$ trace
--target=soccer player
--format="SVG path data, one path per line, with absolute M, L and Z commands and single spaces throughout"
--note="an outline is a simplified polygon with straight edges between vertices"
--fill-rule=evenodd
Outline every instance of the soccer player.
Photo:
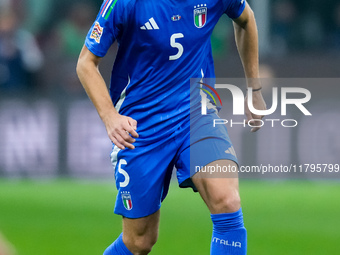
M 201 90 L 192 88 L 191 77 L 199 86 L 203 78 L 214 78 L 214 69 L 211 48 L 210 37 L 215 25 L 224 13 L 234 20 L 236 41 L 249 86 L 253 88 L 253 106 L 259 110 L 266 109 L 258 81 L 258 42 L 256 25 L 253 13 L 245 0 L 105 0 L 95 21 L 88 34 L 77 65 L 77 73 L 87 93 L 95 106 L 113 144 L 111 159 L 115 172 L 116 184 L 118 191 L 115 208 L 115 213 L 123 216 L 123 233 L 105 251 L 103 255 L 148 254 L 157 240 L 161 205 L 167 194 L 172 170 L 175 165 L 180 187 L 191 187 L 200 194 L 210 210 L 213 227 L 211 246 L 211 254 L 246 254 L 246 230 L 244 226 L 239 194 L 238 178 L 205 178 L 204 173 L 191 171 L 193 162 L 199 166 L 224 166 L 237 167 L 237 160 L 225 126 L 212 128 L 212 120 L 218 118 L 214 105 L 207 110 L 207 114 L 201 116 Z M 109 48 L 117 40 L 119 47 L 113 68 L 109 93 L 98 68 L 101 58 L 105 56 Z M 254 115 L 247 110 L 247 119 L 258 119 L 262 117 Z

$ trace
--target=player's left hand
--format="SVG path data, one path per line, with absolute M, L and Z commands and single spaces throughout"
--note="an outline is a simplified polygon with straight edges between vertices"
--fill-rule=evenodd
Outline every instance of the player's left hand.
M 246 96 L 245 101 L 245 112 L 247 119 L 247 125 L 248 123 L 252 126 L 254 126 L 251 130 L 251 132 L 255 132 L 259 130 L 261 126 L 261 120 L 263 119 L 264 115 L 260 116 L 253 113 L 249 110 L 248 103 L 248 96 Z M 263 98 L 261 91 L 254 91 L 256 92 L 252 92 L 253 105 L 255 109 L 260 110 L 265 110 L 267 109 L 266 104 Z

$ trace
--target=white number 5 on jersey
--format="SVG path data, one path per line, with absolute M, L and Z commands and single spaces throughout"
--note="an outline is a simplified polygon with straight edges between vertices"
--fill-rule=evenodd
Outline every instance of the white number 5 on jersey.
M 125 178 L 125 180 L 124 181 L 119 183 L 121 188 L 122 188 L 126 187 L 129 183 L 130 182 L 130 178 L 127 172 L 121 168 L 121 165 L 125 165 L 127 164 L 126 160 L 122 159 L 119 161 L 118 168 L 118 172 L 124 176 Z
M 176 33 L 172 35 L 170 39 L 170 43 L 171 47 L 176 48 L 178 49 L 178 53 L 175 55 L 169 56 L 169 60 L 176 60 L 180 58 L 182 56 L 183 52 L 183 47 L 181 43 L 176 42 L 176 39 L 182 38 L 185 36 L 181 33 Z

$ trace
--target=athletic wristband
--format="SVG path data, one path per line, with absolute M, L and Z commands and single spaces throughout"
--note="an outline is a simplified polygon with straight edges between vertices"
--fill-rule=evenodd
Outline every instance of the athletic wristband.
M 257 89 L 252 89 L 253 92 L 256 92 L 261 90 L 263 88 L 261 87 Z

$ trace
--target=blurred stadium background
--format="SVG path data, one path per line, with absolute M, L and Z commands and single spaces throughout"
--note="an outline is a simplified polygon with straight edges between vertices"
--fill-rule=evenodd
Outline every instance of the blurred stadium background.
M 109 157 L 111 145 L 95 110 L 87 98 L 76 76 L 75 65 L 86 34 L 94 19 L 102 2 L 101 0 L 0 0 L 0 231 L 13 245 L 18 255 L 89 254 L 101 254 L 103 250 L 121 231 L 120 218 L 112 213 L 116 193 Z M 338 201 L 340 186 L 337 180 L 320 180 L 307 176 L 299 176 L 299 180 L 293 180 L 296 176 L 263 180 L 258 176 L 250 180 L 241 180 L 241 190 L 249 235 L 249 254 L 337 254 L 340 237 L 340 205 Z M 336 0 L 253 0 L 249 1 L 257 18 L 260 39 L 261 71 L 262 78 L 333 78 L 333 86 L 337 81 L 340 70 L 340 3 Z M 321 111 L 332 112 L 332 122 L 312 129 L 313 124 L 304 130 L 282 135 L 278 141 L 274 140 L 275 134 L 258 133 L 254 136 L 242 131 L 232 130 L 231 137 L 242 162 L 249 164 L 261 162 L 270 153 L 270 158 L 284 158 L 284 163 L 302 162 L 307 148 L 314 148 L 321 138 L 326 142 L 306 158 L 328 159 L 321 163 L 340 163 L 340 138 L 338 133 L 339 109 L 337 103 L 335 108 L 326 105 Z M 172 185 L 170 194 L 164 204 L 162 215 L 160 239 L 152 254 L 209 254 L 210 224 L 207 210 L 197 195 L 187 190 L 179 190 L 176 185 Z M 217 77 L 244 77 L 234 41 L 232 23 L 224 16 L 214 31 L 212 39 Z M 114 45 L 100 67 L 104 77 L 108 81 L 117 47 Z M 339 90 L 332 86 L 333 102 L 338 102 Z M 262 153 L 253 153 L 259 147 L 264 147 Z M 300 134 L 306 132 L 303 139 L 297 139 Z

